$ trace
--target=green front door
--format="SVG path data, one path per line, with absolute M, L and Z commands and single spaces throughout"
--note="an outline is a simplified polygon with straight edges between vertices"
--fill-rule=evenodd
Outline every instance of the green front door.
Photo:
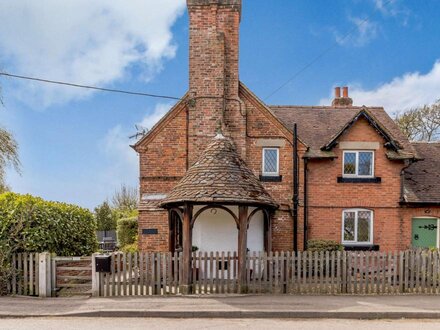
M 437 247 L 437 219 L 412 219 L 412 246 L 417 247 L 426 248 Z

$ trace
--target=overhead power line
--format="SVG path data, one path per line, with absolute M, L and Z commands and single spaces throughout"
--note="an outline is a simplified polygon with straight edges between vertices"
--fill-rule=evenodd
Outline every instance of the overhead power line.
M 342 42 L 343 42 L 353 33 L 361 27 L 368 22 L 372 15 L 372 14 L 369 15 L 357 25 L 350 30 L 341 38 L 339 42 L 335 41 L 332 45 L 324 50 L 299 70 L 296 72 L 287 80 L 279 87 L 277 88 L 264 98 L 264 100 L 267 100 L 287 85 L 310 67 L 317 62 L 329 52 L 338 46 Z M 382 8 L 387 6 L 387 5 L 394 0 L 387 0 L 382 6 Z
M 181 100 L 180 98 L 171 96 L 154 94 L 148 93 L 131 91 L 125 90 L 106 88 L 100 87 L 73 83 L 61 81 L 51 80 L 41 78 L 25 76 L 8 73 L 4 72 L 0 72 L 0 76 L 12 77 L 13 78 L 28 80 L 40 82 L 60 85 L 79 88 L 102 91 L 107 92 L 120 93 L 124 94 L 140 96 L 157 98 L 177 100 Z
M 130 95 L 149 97 L 166 99 L 177 100 L 181 100 L 181 98 L 172 96 L 155 94 L 140 92 L 126 90 L 106 88 L 95 86 L 79 84 L 61 81 L 51 80 L 42 78 L 19 75 L 5 72 L 0 72 L 0 76 L 4 76 L 14 78 L 39 82 L 66 86 L 100 91 L 118 93 Z M 339 43 L 344 41 L 355 31 L 368 22 L 372 14 L 371 14 L 350 30 L 339 42 L 335 42 L 329 47 L 315 57 L 293 75 L 279 87 L 263 99 L 266 100 L 271 97 L 314 64 L 318 61 L 333 49 L 339 45 Z M 385 7 L 394 0 L 387 0 L 381 7 Z

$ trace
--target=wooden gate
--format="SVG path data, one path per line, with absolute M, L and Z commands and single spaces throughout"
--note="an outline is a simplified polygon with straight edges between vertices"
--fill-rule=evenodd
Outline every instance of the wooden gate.
M 10 286 L 10 292 L 15 295 L 38 296 L 39 294 L 39 253 L 19 253 L 12 256 L 12 268 L 14 272 Z
M 52 257 L 52 284 L 53 296 L 66 295 L 91 295 L 92 283 L 92 257 Z

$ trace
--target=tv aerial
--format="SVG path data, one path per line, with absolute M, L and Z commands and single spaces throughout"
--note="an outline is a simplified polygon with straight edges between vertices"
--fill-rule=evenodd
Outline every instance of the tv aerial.
M 137 132 L 129 137 L 129 139 L 139 139 L 139 138 L 144 136 L 148 133 L 149 129 L 139 125 L 135 125 L 135 126 Z

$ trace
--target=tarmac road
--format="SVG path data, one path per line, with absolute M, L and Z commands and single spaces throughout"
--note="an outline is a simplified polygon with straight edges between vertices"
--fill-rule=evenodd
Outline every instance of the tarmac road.
M 0 319 L 0 330 L 7 330 L 29 329 L 34 330 L 65 330 L 88 329 L 99 330 L 164 329 L 178 329 L 180 330 L 191 329 L 295 329 L 308 330 L 315 329 L 323 330 L 327 329 L 336 330 L 392 330 L 396 329 L 403 330 L 411 330 L 418 329 L 429 330 L 440 329 L 440 321 L 422 320 L 340 320 L 330 319 L 308 320 L 270 319 L 172 319 L 150 318 L 92 318 L 80 317 L 62 318 L 58 317 L 56 318 L 37 318 L 15 319 Z

